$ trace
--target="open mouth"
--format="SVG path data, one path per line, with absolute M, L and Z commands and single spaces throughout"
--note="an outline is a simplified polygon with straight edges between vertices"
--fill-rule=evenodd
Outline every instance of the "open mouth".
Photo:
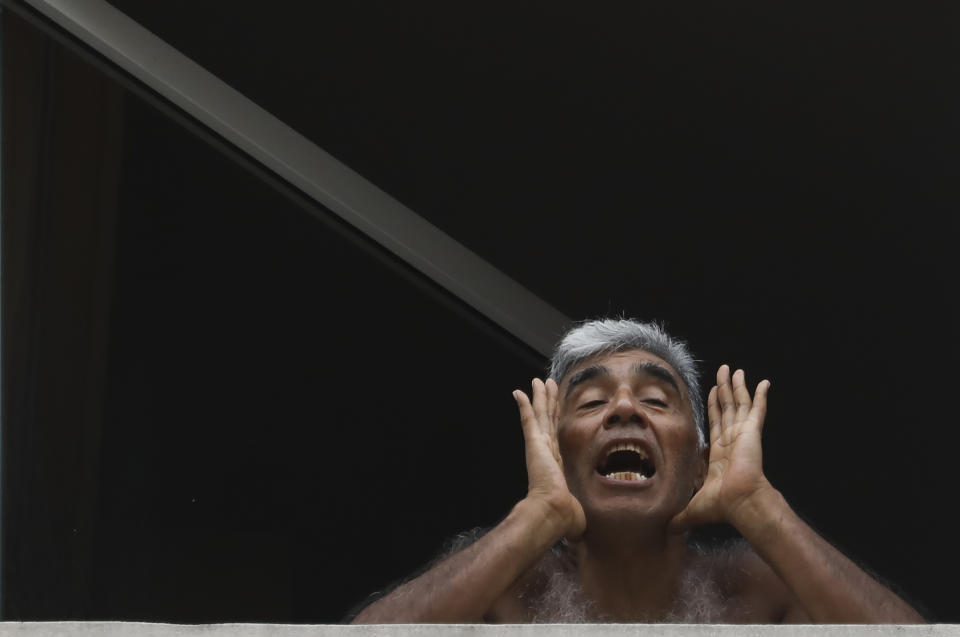
M 597 468 L 597 472 L 605 477 L 616 480 L 635 481 L 644 481 L 650 479 L 656 473 L 656 467 L 648 452 L 637 444 L 627 442 L 614 445 L 607 453 Z

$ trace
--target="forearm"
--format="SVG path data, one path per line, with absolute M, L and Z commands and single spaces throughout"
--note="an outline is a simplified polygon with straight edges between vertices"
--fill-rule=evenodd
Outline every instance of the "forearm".
M 492 606 L 528 568 L 559 540 L 563 532 L 560 522 L 554 519 L 547 505 L 524 500 L 517 504 L 504 520 L 473 544 L 447 558 L 422 575 L 406 583 L 360 612 L 352 623 L 460 623 L 481 621 Z
M 792 510 L 779 492 L 771 487 L 739 506 L 732 522 L 791 590 L 812 621 L 819 623 L 915 623 L 924 621 L 922 616 L 890 590 L 874 579 L 817 534 Z

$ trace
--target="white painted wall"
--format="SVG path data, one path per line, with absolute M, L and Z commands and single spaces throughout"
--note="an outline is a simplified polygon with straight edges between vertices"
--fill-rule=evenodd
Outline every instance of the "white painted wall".
M 640 635 L 655 637 L 804 637 L 820 636 L 841 637 L 883 637 L 960 636 L 960 625 L 939 624 L 914 626 L 890 625 L 874 626 L 852 625 L 681 625 L 659 624 L 646 625 L 626 624 L 558 625 L 460 625 L 428 624 L 354 626 L 334 625 L 232 624 L 182 625 L 120 622 L 0 622 L 0 637 L 311 637 L 594 637 L 622 637 Z

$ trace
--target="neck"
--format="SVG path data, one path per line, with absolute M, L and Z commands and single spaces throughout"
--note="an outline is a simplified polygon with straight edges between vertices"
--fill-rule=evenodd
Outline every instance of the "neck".
M 682 536 L 662 532 L 637 534 L 620 532 L 617 537 L 599 533 L 591 535 L 589 525 L 587 532 L 577 545 L 578 570 L 585 595 L 596 605 L 597 614 L 605 619 L 619 622 L 650 621 L 664 618 L 672 606 L 678 591 L 681 577 L 691 558 L 690 552 Z

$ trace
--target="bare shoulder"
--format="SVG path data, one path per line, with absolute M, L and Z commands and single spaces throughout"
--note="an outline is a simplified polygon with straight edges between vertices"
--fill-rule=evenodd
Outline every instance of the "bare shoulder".
M 577 576 L 575 558 L 570 551 L 559 545 L 546 553 L 514 583 L 496 603 L 486 617 L 486 621 L 500 623 L 580 623 L 592 620 L 589 603 L 584 596 Z
M 536 585 L 537 574 L 536 569 L 531 568 L 519 579 L 497 600 L 484 617 L 484 621 L 490 623 L 530 623 L 531 619 L 530 608 L 525 595 L 530 587 Z
M 742 540 L 724 548 L 713 556 L 722 570 L 725 584 L 729 616 L 727 620 L 734 623 L 801 623 L 809 620 L 797 604 L 795 597 L 784 582 L 753 548 L 748 542 Z
M 507 589 L 484 617 L 485 621 L 492 623 L 529 623 L 534 620 L 536 614 L 535 603 L 542 595 L 547 586 L 552 574 L 560 568 L 558 559 L 552 551 L 548 551 L 530 568 Z

